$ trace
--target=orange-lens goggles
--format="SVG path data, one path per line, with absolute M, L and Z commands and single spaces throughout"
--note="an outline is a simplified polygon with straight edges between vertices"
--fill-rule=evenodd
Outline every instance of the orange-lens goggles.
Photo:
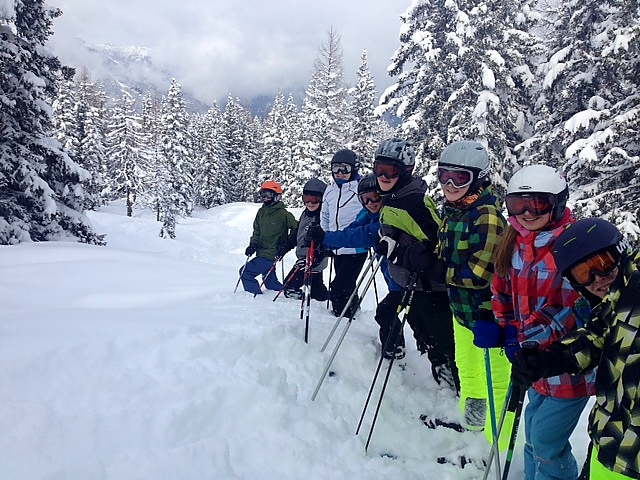
M 385 163 L 381 163 L 376 161 L 374 164 L 374 174 L 378 177 L 384 176 L 386 178 L 390 180 L 399 177 L 401 173 L 401 166 L 396 164 Z
M 581 286 L 587 286 L 591 284 L 595 281 L 595 275 L 606 277 L 612 274 L 615 269 L 619 267 L 619 261 L 608 251 L 604 251 L 590 257 L 586 260 L 578 264 L 571 268 L 570 273 L 575 283 Z
M 370 203 L 378 203 L 382 200 L 381 196 L 374 192 L 368 192 L 361 194 L 359 197 L 360 201 L 364 207 Z
M 534 215 L 542 215 L 550 212 L 554 206 L 554 199 L 552 194 L 508 194 L 506 200 L 507 209 L 510 215 L 519 215 L 523 214 L 527 211 Z

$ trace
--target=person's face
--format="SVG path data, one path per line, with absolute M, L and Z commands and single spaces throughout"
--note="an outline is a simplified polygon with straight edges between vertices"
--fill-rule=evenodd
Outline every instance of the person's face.
M 334 179 L 339 180 L 349 181 L 351 174 L 349 173 L 336 173 L 334 174 L 333 175 Z
M 387 192 L 393 189 L 397 183 L 402 171 L 403 167 L 395 163 L 392 163 L 380 161 L 374 161 L 374 173 L 377 178 L 378 185 L 383 192 Z
M 460 199 L 466 195 L 469 190 L 469 185 L 461 188 L 457 188 L 450 183 L 445 184 L 447 185 L 441 185 L 442 190 L 445 197 L 447 201 L 451 203 L 456 201 Z
M 366 192 L 359 196 L 361 202 L 366 209 L 373 214 L 377 214 L 381 209 L 383 205 L 382 197 L 375 192 Z
M 317 211 L 320 208 L 321 204 L 322 197 L 317 195 L 309 195 L 303 194 L 303 202 L 308 211 L 313 212 Z
M 353 166 L 349 164 L 345 163 L 332 163 L 331 166 L 333 178 L 337 180 L 349 181 L 351 177 Z
M 535 215 L 527 211 L 519 215 L 515 215 L 516 220 L 526 229 L 530 231 L 536 231 L 540 230 L 544 228 L 550 223 L 551 219 L 551 212 L 539 215 Z
M 590 285 L 583 287 L 588 291 L 593 294 L 601 298 L 603 298 L 608 294 L 609 290 L 617 275 L 620 268 L 615 268 L 609 275 L 603 276 L 598 274 L 594 274 L 595 279 Z

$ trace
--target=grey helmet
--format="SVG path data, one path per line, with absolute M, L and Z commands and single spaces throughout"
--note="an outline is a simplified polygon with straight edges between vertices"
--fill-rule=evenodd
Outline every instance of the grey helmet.
M 452 143 L 446 147 L 441 154 L 437 167 L 446 167 L 463 168 L 471 171 L 473 175 L 473 179 L 469 187 L 468 193 L 474 193 L 485 183 L 489 183 L 490 162 L 488 154 L 485 148 L 479 143 L 475 141 L 461 140 Z
M 558 170 L 552 167 L 540 164 L 524 166 L 512 176 L 508 184 L 507 195 L 512 194 L 521 194 L 548 193 L 553 195 L 554 199 L 554 206 L 552 212 L 552 220 L 557 221 L 561 219 L 564 213 L 569 195 L 568 186 L 567 182 L 563 174 Z
M 403 139 L 393 137 L 382 142 L 375 151 L 375 161 L 399 163 L 405 166 L 410 171 L 415 165 L 415 160 L 416 154 L 412 144 Z
M 314 178 L 309 180 L 305 183 L 303 189 L 303 195 L 316 195 L 322 197 L 326 189 L 326 185 L 323 181 L 319 179 Z

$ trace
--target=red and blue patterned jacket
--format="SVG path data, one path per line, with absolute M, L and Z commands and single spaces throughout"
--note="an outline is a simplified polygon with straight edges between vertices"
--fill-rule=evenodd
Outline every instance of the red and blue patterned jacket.
M 509 271 L 505 279 L 496 273 L 492 281 L 492 309 L 500 324 L 517 326 L 518 332 L 518 339 L 521 344 L 528 341 L 534 342 L 544 348 L 577 328 L 576 319 L 572 309 L 580 295 L 557 270 L 552 254 L 553 243 L 569 222 L 575 222 L 570 212 L 566 208 L 563 218 L 554 224 L 550 230 L 530 232 L 518 227 L 517 220 L 512 216 L 508 222 L 517 229 L 518 233 Z M 564 374 L 539 380 L 532 385 L 539 394 L 561 398 L 576 398 L 595 394 L 595 372 L 590 372 L 583 375 L 574 375 Z

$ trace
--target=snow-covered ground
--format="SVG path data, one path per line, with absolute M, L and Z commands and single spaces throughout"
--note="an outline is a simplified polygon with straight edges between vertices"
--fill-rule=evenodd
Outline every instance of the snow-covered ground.
M 321 303 L 311 302 L 309 344 L 304 343 L 304 322 L 299 319 L 300 302 L 282 297 L 273 302 L 275 291 L 255 298 L 241 289 L 233 293 L 258 204 L 231 204 L 200 212 L 178 224 L 176 241 L 158 238 L 160 227 L 150 212 L 136 212 L 136 218 L 127 218 L 120 203 L 89 215 L 97 232 L 107 233 L 108 247 L 56 242 L 0 247 L 0 478 L 4 480 L 251 479 L 482 479 L 482 468 L 437 463 L 438 456 L 454 459 L 461 453 L 480 458 L 490 451 L 481 434 L 427 429 L 418 418 L 423 413 L 457 419 L 456 400 L 432 381 L 427 359 L 410 349 L 404 370 L 393 368 L 368 451 L 364 449 L 378 397 L 375 390 L 359 435 L 355 433 L 377 363 L 377 327 L 373 319 L 376 300 L 371 288 L 332 365 L 335 375 L 327 377 L 314 402 L 310 399 L 345 323 L 341 323 L 326 352 L 319 351 L 336 320 Z M 587 453 L 586 411 L 574 435 L 574 450 L 580 463 Z M 522 427 L 509 478 L 522 479 Z M 376 282 L 379 297 L 387 291 L 381 277 Z M 287 271 L 295 260 L 292 253 L 284 259 Z M 407 328 L 407 345 L 414 345 Z

